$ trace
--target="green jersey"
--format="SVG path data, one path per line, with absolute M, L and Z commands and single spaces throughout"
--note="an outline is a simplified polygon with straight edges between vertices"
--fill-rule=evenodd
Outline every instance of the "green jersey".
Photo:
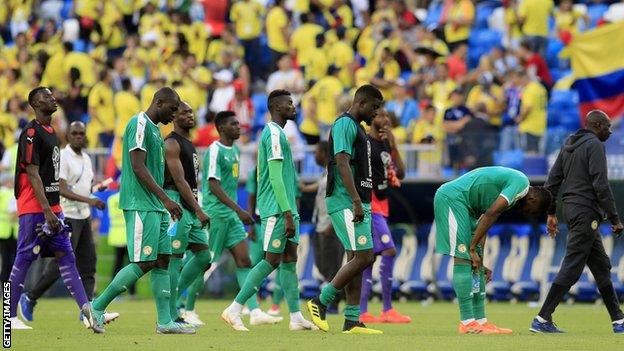
M 519 171 L 504 167 L 483 167 L 474 170 L 452 181 L 445 184 L 441 187 L 445 194 L 451 194 L 451 198 L 456 198 L 467 206 L 471 217 L 478 218 L 494 203 L 499 196 L 503 197 L 507 200 L 509 207 L 513 206 L 517 200 L 523 198 L 528 193 L 529 185 L 529 181 L 526 175 Z
M 339 118 L 333 125 L 331 131 L 333 142 L 333 149 L 329 151 L 335 156 L 341 153 L 346 153 L 354 160 L 359 157 L 369 157 L 368 155 L 358 155 L 354 146 L 358 133 L 359 126 L 350 118 Z M 329 214 L 346 209 L 352 209 L 353 205 L 352 199 L 347 191 L 342 178 L 337 168 L 336 163 L 327 167 L 333 167 L 334 183 L 333 193 L 325 199 L 327 208 Z M 355 168 L 352 162 L 350 167 L 353 175 L 355 176 Z M 364 201 L 363 206 L 369 208 L 370 204 Z M 370 163 L 370 157 L 368 162 Z
M 287 198 L 293 215 L 298 214 L 296 202 L 296 193 L 295 178 L 297 174 L 293 160 L 289 142 L 282 128 L 277 124 L 273 122 L 269 122 L 264 128 L 261 135 L 258 153 L 258 159 L 257 184 L 258 188 L 257 195 L 257 206 L 261 218 L 265 218 L 279 214 L 282 212 L 279 207 L 269 177 L 269 171 L 268 162 L 272 160 L 282 160 L 283 164 L 282 169 L 282 178 L 285 186 Z
M 131 118 L 126 127 L 123 138 L 122 155 L 122 169 L 120 187 L 120 195 L 119 208 L 124 210 L 147 211 L 158 211 L 165 212 L 164 206 L 158 197 L 144 186 L 133 171 L 130 156 L 130 152 L 134 150 L 141 150 L 146 153 L 145 166 L 154 179 L 157 185 L 162 187 L 164 182 L 165 161 L 164 158 L 164 143 L 159 128 L 153 122 L 144 112 L 141 112 Z
M 235 202 L 237 202 L 237 193 L 239 174 L 239 149 L 235 146 L 226 146 L 218 141 L 214 141 L 211 145 L 206 153 L 204 158 L 202 184 L 203 201 L 202 204 L 205 211 L 212 217 L 227 217 L 232 215 L 236 215 L 234 211 L 219 200 L 210 190 L 209 183 L 209 179 L 215 179 L 219 181 L 222 188 L 226 195 Z

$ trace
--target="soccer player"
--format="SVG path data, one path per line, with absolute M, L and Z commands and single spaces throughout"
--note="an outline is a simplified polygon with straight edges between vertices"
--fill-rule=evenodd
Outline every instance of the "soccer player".
M 372 211 L 372 229 L 373 251 L 375 255 L 381 255 L 381 263 L 380 268 L 383 308 L 381 316 L 377 317 L 368 312 L 368 300 L 372 285 L 372 264 L 364 271 L 362 281 L 362 292 L 360 300 L 360 321 L 364 323 L 410 323 L 412 318 L 401 314 L 392 307 L 392 289 L 393 271 L 396 249 L 386 220 L 389 215 L 389 204 L 387 191 L 389 186 L 398 187 L 405 174 L 405 167 L 397 148 L 395 140 L 390 128 L 390 119 L 386 110 L 382 109 L 375 117 L 372 122 L 369 137 L 371 145 L 371 159 L 373 187 L 371 207 Z
M 220 138 L 210 146 L 205 156 L 203 177 L 202 181 L 204 208 L 213 215 L 213 220 L 210 226 L 209 244 L 213 263 L 218 263 L 224 248 L 228 248 L 232 254 L 237 267 L 236 276 L 241 289 L 251 269 L 251 263 L 244 224 L 251 225 L 255 223 L 252 216 L 237 204 L 237 193 L 239 173 L 239 149 L 234 143 L 240 136 L 241 132 L 240 123 L 233 111 L 220 111 L 215 118 L 215 122 Z M 273 317 L 261 311 L 255 294 L 245 301 L 250 310 L 250 322 L 253 325 L 280 323 L 283 317 Z
M 209 223 L 209 218 L 198 203 L 198 189 L 199 159 L 195 148 L 190 140 L 190 131 L 195 125 L 195 119 L 191 107 L 185 102 L 181 102 L 178 110 L 173 118 L 174 129 L 165 139 L 165 172 L 164 189 L 169 197 L 182 205 L 182 215 L 179 221 L 172 230 L 174 235 L 171 239 L 171 248 L 172 254 L 169 261 L 169 270 L 171 291 L 170 306 L 171 319 L 177 322 L 185 322 L 195 325 L 203 324 L 194 311 L 185 311 L 180 319 L 176 305 L 178 293 L 177 286 L 182 267 L 182 257 L 187 249 L 191 251 L 192 255 L 210 257 L 210 253 L 208 249 L 208 236 L 204 228 Z M 196 274 L 194 278 L 201 275 L 209 267 L 209 263 L 199 266 L 190 268 L 191 272 Z M 196 261 L 189 260 L 186 264 L 196 264 Z
M 335 232 L 347 252 L 347 262 L 338 272 L 331 282 L 324 287 L 319 296 L 306 303 L 314 324 L 324 331 L 330 330 L 326 317 L 327 307 L 334 299 L 339 290 L 345 289 L 346 304 L 344 312 L 345 318 L 343 333 L 354 334 L 381 334 L 381 331 L 369 328 L 359 321 L 360 311 L 359 307 L 362 284 L 362 272 L 374 262 L 373 243 L 371 233 L 371 194 L 373 185 L 371 163 L 371 144 L 360 122 L 370 125 L 377 114 L 383 102 L 383 96 L 377 88 L 371 85 L 364 85 L 357 89 L 353 102 L 349 110 L 338 117 L 332 126 L 329 138 L 330 157 L 328 167 L 326 200 L 327 208 Z
M 165 168 L 165 151 L 164 144 L 157 123 L 169 124 L 180 106 L 180 98 L 172 88 L 164 87 L 156 92 L 148 109 L 133 116 L 126 126 L 123 138 L 122 170 L 120 188 L 120 207 L 124 212 L 129 257 L 130 263 L 119 272 L 105 290 L 92 303 L 93 313 L 98 326 L 103 328 L 103 315 L 106 308 L 114 299 L 145 274 L 151 271 L 150 281 L 157 311 L 157 321 L 156 332 L 160 334 L 195 334 L 195 329 L 184 327 L 172 320 L 170 312 L 171 289 L 168 268 L 171 251 L 171 240 L 167 232 L 171 220 L 178 220 L 183 212 L 180 205 L 166 195 L 163 189 Z
M 482 167 L 474 170 L 452 181 L 443 184 L 437 191 L 434 198 L 434 209 L 436 232 L 436 253 L 452 256 L 454 260 L 452 283 L 458 300 L 461 321 L 458 329 L 460 334 L 480 333 L 485 334 L 512 334 L 510 329 L 500 328 L 488 321 L 485 314 L 485 283 L 491 279 L 491 271 L 482 266 L 483 248 L 487 232 L 503 212 L 515 205 L 524 215 L 539 216 L 544 214 L 552 201 L 552 197 L 549 191 L 542 187 L 530 187 L 528 178 L 522 172 L 504 167 Z
M 569 229 L 565 255 L 560 269 L 551 286 L 539 313 L 532 322 L 530 331 L 538 333 L 563 333 L 552 321 L 552 314 L 572 285 L 576 283 L 586 264 L 592 273 L 605 306 L 610 316 L 614 333 L 624 335 L 624 316 L 611 280 L 611 262 L 605 251 L 598 228 L 604 217 L 610 221 L 613 234 L 618 238 L 624 229 L 616 208 L 614 198 L 609 184 L 604 143 L 608 140 L 611 134 L 611 120 L 602 110 L 591 110 L 586 117 L 586 129 L 581 129 L 567 139 L 550 171 L 545 185 L 556 199 L 563 185 L 562 199 L 566 221 Z M 556 201 L 548 210 L 547 228 L 550 235 L 555 238 L 558 230 L 558 221 L 556 215 Z
M 261 228 L 258 220 L 254 225 L 249 226 L 248 232 L 247 236 L 249 240 L 249 250 L 252 267 L 258 264 L 264 257 L 264 249 L 263 236 L 259 235 Z M 257 208 L 257 177 L 257 167 L 254 167 L 249 173 L 245 188 L 248 193 L 248 210 L 254 217 L 259 215 Z M 270 315 L 277 316 L 281 314 L 280 304 L 283 299 L 283 290 L 279 284 L 279 276 L 280 272 L 279 267 L 275 275 L 274 285 L 272 293 L 272 307 L 266 312 Z
M 97 333 L 104 332 L 102 328 L 94 322 L 93 312 L 90 305 L 76 266 L 76 261 L 70 238 L 70 228 L 63 223 L 64 217 L 60 204 L 60 154 L 59 141 L 51 124 L 52 115 L 57 109 L 57 103 L 48 87 L 37 87 L 28 94 L 28 101 L 35 113 L 35 118 L 24 127 L 20 136 L 16 164 L 14 194 L 17 200 L 19 222 L 17 252 L 9 279 L 11 283 L 10 318 L 12 329 L 32 329 L 17 317 L 17 305 L 24 286 L 26 275 L 31 265 L 40 255 L 44 257 L 55 257 L 63 280 L 82 313 L 84 324 Z
M 300 310 L 299 299 L 298 278 L 296 272 L 297 251 L 299 235 L 299 216 L 297 211 L 295 181 L 296 171 L 289 142 L 283 130 L 288 120 L 294 121 L 297 113 L 289 92 L 284 90 L 274 90 L 269 94 L 268 103 L 271 120 L 265 126 L 261 134 L 258 155 L 258 187 L 257 200 L 260 214 L 265 256 L 250 272 L 235 300 L 223 311 L 221 318 L 234 329 L 238 331 L 248 331 L 241 319 L 243 304 L 255 294 L 264 279 L 279 266 L 281 271 L 279 277 L 290 312 L 289 330 L 310 330 L 315 329 L 314 325 L 303 317 Z

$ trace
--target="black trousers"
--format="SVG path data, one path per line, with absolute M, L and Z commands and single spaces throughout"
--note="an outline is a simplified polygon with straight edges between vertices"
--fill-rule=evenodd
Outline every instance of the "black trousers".
M 0 239 L 0 252 L 1 262 L 0 281 L 8 281 L 9 279 L 11 270 L 15 259 L 16 253 L 16 249 L 17 243 L 12 234 L 9 238 L 5 239 Z
M 606 307 L 612 319 L 617 320 L 624 318 L 624 315 L 620 309 L 618 300 L 611 281 L 611 262 L 604 248 L 601 236 L 598 230 L 599 225 L 602 219 L 600 215 L 590 208 L 584 206 L 567 203 L 564 207 L 564 214 L 569 230 L 566 248 L 566 254 L 540 313 L 541 317 L 549 320 L 556 307 L 570 288 L 577 282 L 581 275 L 586 264 L 593 275 Z
M 87 296 L 89 300 L 93 299 L 95 284 L 96 258 L 96 254 L 90 219 L 76 219 L 66 218 L 66 221 L 71 225 L 72 229 L 71 243 L 76 257 L 76 265 L 79 273 Z M 38 299 L 53 285 L 60 276 L 59 268 L 56 260 L 49 260 L 42 275 L 33 288 L 26 295 L 31 299 Z

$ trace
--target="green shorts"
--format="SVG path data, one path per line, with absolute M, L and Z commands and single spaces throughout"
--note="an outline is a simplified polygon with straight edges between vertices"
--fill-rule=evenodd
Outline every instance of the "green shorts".
M 224 248 L 230 249 L 245 239 L 247 235 L 245 228 L 242 222 L 236 214 L 232 214 L 225 217 L 217 217 L 211 218 L 209 229 L 208 244 L 212 258 L 210 262 L 218 262 Z
M 171 238 L 167 232 L 169 226 L 170 218 L 167 212 L 123 210 L 126 227 L 127 247 L 130 262 L 137 262 L 152 261 L 156 260 L 159 254 L 171 255 Z
M 287 242 L 288 241 L 292 242 L 298 245 L 299 241 L 299 234 L 300 218 L 298 214 L 293 215 L 293 217 L 295 228 L 295 235 L 291 238 L 286 238 L 285 227 L 285 220 L 283 215 L 279 213 L 279 215 L 262 218 L 261 223 L 261 231 L 263 246 L 263 251 L 274 253 L 283 253 Z
M 469 213 L 468 207 L 462 200 L 457 198 L 451 194 L 447 194 L 441 187 L 436 193 L 434 199 L 434 211 L 436 231 L 436 253 L 448 255 L 468 260 L 470 260 L 469 248 L 472 239 L 473 233 L 477 225 L 477 220 L 471 217 Z
M 352 209 L 345 209 L 334 212 L 329 215 L 335 232 L 346 251 L 360 251 L 373 249 L 371 212 L 370 204 L 363 204 L 364 214 L 364 221 L 357 223 L 353 223 L 353 214 Z
M 201 223 L 193 212 L 183 207 L 182 208 L 182 216 L 178 222 L 175 236 L 171 237 L 171 242 L 172 254 L 183 254 L 186 250 L 188 243 L 203 244 L 208 245 L 208 234 L 206 230 L 201 227 Z M 166 190 L 167 195 L 174 201 L 180 203 L 180 195 L 177 191 L 171 190 Z
M 263 237 L 260 224 L 254 224 L 256 236 L 256 240 L 248 239 L 249 250 L 249 254 L 252 266 L 254 266 L 261 261 L 264 257 Z

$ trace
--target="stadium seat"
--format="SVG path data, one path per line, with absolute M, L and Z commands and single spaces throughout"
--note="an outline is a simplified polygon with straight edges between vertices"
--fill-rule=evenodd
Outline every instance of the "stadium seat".
M 486 2 L 481 2 L 476 5 L 476 13 L 473 25 L 473 29 L 488 29 L 488 19 L 494 11 L 496 5 Z
M 503 270 L 511 249 L 511 227 L 506 225 L 500 225 L 488 234 L 489 238 L 486 242 L 486 246 L 488 246 L 488 242 L 492 239 L 492 243 L 489 246 L 487 251 L 484 256 L 492 255 L 492 258 L 488 262 L 488 268 L 492 269 L 492 280 L 486 289 L 486 292 L 492 300 L 506 300 L 508 296 L 510 285 L 503 277 Z
M 311 237 L 313 235 L 314 227 L 311 223 L 301 224 L 300 229 L 300 238 L 297 253 L 298 257 L 297 264 L 297 273 L 300 282 L 299 285 L 301 297 L 305 299 L 310 299 L 316 296 L 319 291 L 319 281 L 313 277 L 314 261 L 314 254 L 312 246 Z
M 592 3 L 588 4 L 588 9 L 587 13 L 590 19 L 590 23 L 589 28 L 593 28 L 596 27 L 598 21 L 602 18 L 604 14 L 608 9 L 608 5 L 607 5 L 603 3 Z
M 522 169 L 524 155 L 522 150 L 513 150 L 509 151 L 494 151 L 494 164 L 498 166 L 502 166 L 511 168 L 516 169 Z
M 559 151 L 565 140 L 570 133 L 566 128 L 562 127 L 556 127 L 552 128 L 548 127 L 546 134 L 546 139 L 545 154 L 550 155 Z
M 556 244 L 556 241 L 550 238 L 546 232 L 544 225 L 531 242 L 529 246 L 529 254 L 526 263 L 519 281 L 512 285 L 511 290 L 514 298 L 521 300 L 537 300 L 540 292 L 540 288 L 547 279 L 554 256 Z
M 426 226 L 419 228 L 418 233 L 428 233 L 422 241 L 423 236 L 419 235 L 407 235 L 403 236 L 401 251 L 396 261 L 394 273 L 396 278 L 405 282 L 400 285 L 399 289 L 402 294 L 415 299 L 423 299 L 428 296 L 428 284 L 434 280 L 432 262 L 434 253 L 434 249 L 433 245 L 429 245 L 429 241 L 435 242 L 435 239 L 427 240 L 426 238 L 435 237 L 435 226 Z M 427 272 L 427 275 L 423 275 L 423 270 Z M 430 267 L 426 270 L 424 267 Z
M 537 156 L 524 156 L 522 166 L 522 171 L 528 176 L 538 176 L 543 175 L 548 173 L 547 161 L 545 157 Z
M 65 0 L 62 8 L 60 12 L 60 15 L 63 20 L 70 18 L 70 13 L 72 12 L 73 4 L 73 0 Z
M 471 69 L 477 66 L 480 58 L 484 54 L 490 52 L 493 47 L 501 45 L 502 41 L 502 35 L 500 32 L 487 29 L 475 30 L 477 29 L 471 31 L 469 38 L 468 65 Z
M 427 16 L 424 22 L 425 26 L 428 26 L 438 24 L 439 21 L 442 14 L 443 7 L 443 3 L 441 2 L 431 2 L 431 3 L 428 8 L 427 15 Z

